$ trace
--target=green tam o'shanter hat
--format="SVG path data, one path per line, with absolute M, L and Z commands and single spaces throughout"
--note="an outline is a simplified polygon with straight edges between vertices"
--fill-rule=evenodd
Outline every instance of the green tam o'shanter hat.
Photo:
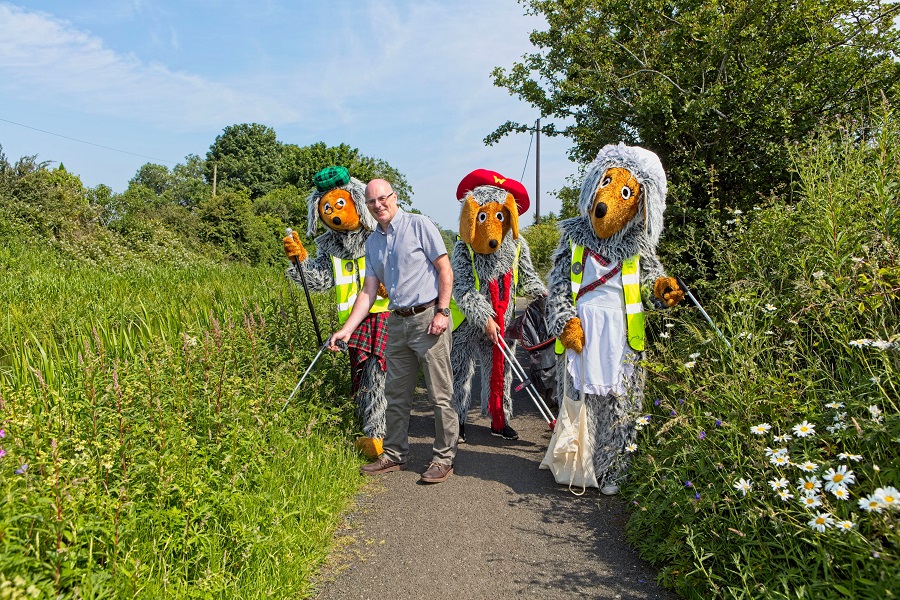
M 314 176 L 314 180 L 316 187 L 319 192 L 326 192 L 337 187 L 345 185 L 350 182 L 350 177 L 348 169 L 342 166 L 331 166 L 317 172 Z

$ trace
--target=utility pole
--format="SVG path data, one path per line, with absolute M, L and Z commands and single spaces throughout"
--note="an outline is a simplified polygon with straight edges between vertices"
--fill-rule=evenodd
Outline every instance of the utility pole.
M 213 181 L 212 194 L 214 198 L 216 195 L 216 190 L 217 168 L 217 164 L 215 161 L 213 164 L 214 171 L 213 176 Z
M 536 171 L 535 178 L 536 176 L 535 193 L 535 224 L 540 224 L 540 116 L 536 123 Z

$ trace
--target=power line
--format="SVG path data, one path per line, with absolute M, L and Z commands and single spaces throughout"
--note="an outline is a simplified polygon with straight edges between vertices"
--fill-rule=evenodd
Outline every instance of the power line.
M 153 157 L 115 148 L 78 139 L 52 132 L 33 127 L 1 118 L 0 121 L 8 123 L 43 133 L 55 136 L 69 140 L 105 149 L 112 151 L 130 155 L 170 164 L 178 164 L 177 162 Z
M 528 150 L 523 168 L 522 174 L 520 177 L 520 182 L 524 177 L 524 175 L 527 168 L 528 160 L 530 156 L 530 153 L 535 134 L 536 129 L 532 129 L 532 135 L 529 144 Z

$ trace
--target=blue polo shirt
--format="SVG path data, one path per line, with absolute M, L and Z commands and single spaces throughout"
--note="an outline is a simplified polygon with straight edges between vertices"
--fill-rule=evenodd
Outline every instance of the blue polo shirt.
M 385 232 L 379 224 L 368 238 L 366 244 L 366 270 L 384 284 L 390 298 L 389 309 L 415 306 L 436 299 L 438 294 L 438 276 L 433 261 L 448 253 L 437 226 L 427 216 L 406 212 L 399 208 Z

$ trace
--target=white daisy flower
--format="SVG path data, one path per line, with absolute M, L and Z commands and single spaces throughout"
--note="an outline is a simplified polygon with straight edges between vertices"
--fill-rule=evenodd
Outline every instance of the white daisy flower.
M 784 501 L 786 502 L 795 497 L 790 492 L 788 489 L 782 489 L 777 492 L 777 493 L 780 498 Z
M 625 451 L 629 453 L 633 452 L 637 450 L 637 447 L 635 443 L 630 443 L 625 447 Z
M 835 409 L 843 408 L 845 403 L 833 401 L 826 404 L 825 405 L 826 408 Z
M 744 212 L 739 209 L 735 209 L 732 211 L 734 215 L 742 215 L 743 213 Z
M 849 345 L 856 348 L 861 348 L 866 347 L 871 345 L 874 340 L 866 338 L 862 338 L 864 339 L 853 340 L 849 342 Z
M 837 499 L 846 501 L 850 499 L 850 493 L 846 486 L 841 485 L 831 487 L 830 491 Z
M 775 491 L 784 488 L 789 485 L 789 481 L 782 477 L 783 478 L 775 479 L 771 480 L 768 482 L 771 488 Z
M 804 462 L 797 466 L 803 471 L 808 472 L 814 472 L 818 469 L 818 465 L 816 463 L 809 461 Z
M 789 441 L 793 439 L 791 435 L 789 434 L 782 434 L 784 435 L 780 435 L 774 436 L 773 440 L 776 442 L 783 443 Z
M 837 457 L 841 460 L 851 460 L 855 462 L 861 461 L 863 457 L 862 455 L 851 454 L 845 453 L 840 453 Z
M 871 405 L 867 408 L 873 420 L 880 423 L 883 417 L 881 409 L 875 405 Z
M 694 367 L 696 363 L 695 361 L 691 361 L 684 363 L 684 367 L 688 369 L 690 369 Z
M 874 495 L 885 508 L 890 508 L 894 510 L 900 508 L 900 491 L 893 487 L 887 487 L 883 488 L 879 488 L 875 490 Z
M 843 532 L 847 532 L 852 530 L 856 525 L 853 521 L 849 520 L 843 520 L 835 522 L 835 527 Z
M 798 492 L 806 494 L 814 494 L 821 489 L 822 485 L 821 481 L 815 476 L 801 477 L 797 482 Z
M 801 505 L 807 508 L 813 508 L 821 506 L 822 504 L 818 495 L 803 495 L 800 500 Z
M 777 454 L 772 456 L 769 460 L 770 463 L 776 466 L 782 467 L 786 467 L 790 465 L 790 459 L 788 455 L 779 455 Z
M 740 479 L 732 485 L 737 490 L 742 492 L 745 497 L 748 492 L 752 490 L 753 482 L 750 480 L 745 480 L 744 478 L 740 478 Z
M 670 334 L 666 332 L 664 332 L 659 334 L 659 337 L 664 339 L 668 339 L 670 336 Z
M 823 532 L 834 525 L 834 521 L 832 517 L 829 513 L 820 513 L 807 524 L 812 528 L 820 532 Z
M 861 498 L 858 502 L 859 508 L 867 512 L 873 512 L 881 513 L 883 508 L 883 504 L 874 494 L 870 494 L 869 496 Z
M 855 475 L 852 470 L 848 470 L 847 465 L 840 465 L 837 469 L 831 468 L 823 475 L 823 479 L 827 482 L 825 485 L 825 490 L 830 490 L 835 487 L 840 486 L 847 486 L 855 483 Z
M 830 426 L 825 427 L 827 428 L 825 429 L 831 433 L 835 433 L 847 429 L 846 423 L 840 422 Z
M 689 358 L 693 360 L 694 359 L 698 358 L 700 356 L 700 352 L 696 352 L 689 355 Z
M 751 433 L 758 435 L 764 435 L 771 429 L 771 425 L 767 423 L 761 423 L 750 428 Z
M 837 412 L 833 417 L 833 421 L 836 422 L 840 422 L 844 420 L 846 418 L 847 414 L 846 412 Z
M 764 306 L 764 310 L 768 312 L 774 312 L 778 309 L 773 304 L 769 303 L 768 303 Z
M 807 437 L 815 434 L 815 426 L 807 421 L 806 420 L 796 425 L 794 425 L 792 429 L 798 437 Z

